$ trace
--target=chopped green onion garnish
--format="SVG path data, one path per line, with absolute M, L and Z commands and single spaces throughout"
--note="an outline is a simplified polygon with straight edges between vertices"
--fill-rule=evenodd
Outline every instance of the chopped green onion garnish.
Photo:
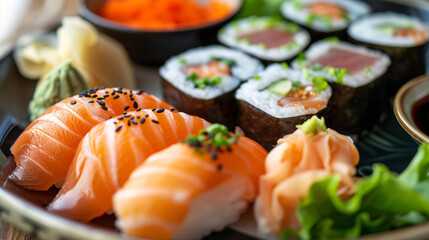
M 304 62 L 307 58 L 304 52 L 303 52 L 299 54 L 297 58 L 297 62 L 300 67 L 304 67 Z
M 256 80 L 260 80 L 262 78 L 258 75 L 255 75 L 253 78 Z
M 299 81 L 295 82 L 294 83 L 293 81 L 292 86 L 295 92 L 297 92 L 300 86 L 301 86 L 301 82 Z
M 338 37 L 334 36 L 333 37 L 329 37 L 322 39 L 326 42 L 339 42 L 340 40 Z
M 185 64 L 186 64 L 186 60 L 185 59 L 181 57 L 177 57 L 176 59 L 180 62 L 178 63 Z
M 285 25 L 283 29 L 288 32 L 291 33 L 297 33 L 300 29 L 301 28 L 297 25 L 293 23 L 289 23 L 285 24 Z
M 319 63 L 317 63 L 315 64 L 311 67 L 312 72 L 313 71 L 319 71 L 323 70 L 322 64 L 321 66 Z
M 264 49 L 266 49 L 267 48 L 265 44 L 261 43 L 259 43 L 258 46 Z
M 310 74 L 309 74 L 307 69 L 305 67 L 304 69 L 303 67 L 302 72 L 307 80 L 308 79 L 311 77 Z
M 328 87 L 328 83 L 325 77 L 314 77 L 312 80 L 313 84 L 315 84 L 316 85 L 314 89 L 316 92 L 320 92 L 324 90 Z
M 240 40 L 241 42 L 247 45 L 251 45 L 252 44 L 250 40 L 248 39 L 244 39 Z
M 219 76 L 213 77 L 199 78 L 196 73 L 195 74 L 194 72 L 189 75 L 188 74 L 187 80 L 188 80 L 194 83 L 194 86 L 200 89 L 204 89 L 209 85 L 213 86 L 214 85 L 220 84 L 222 82 L 222 78 Z
M 370 73 L 371 72 L 371 68 L 365 68 L 365 73 Z
M 286 62 L 282 62 L 281 65 L 283 69 L 288 69 L 289 67 L 289 66 Z

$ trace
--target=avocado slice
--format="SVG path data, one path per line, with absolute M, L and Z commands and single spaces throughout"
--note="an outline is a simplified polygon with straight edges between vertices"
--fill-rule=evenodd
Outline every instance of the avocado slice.
M 277 81 L 272 84 L 266 88 L 266 90 L 273 93 L 281 96 L 285 96 L 286 95 L 291 91 L 292 87 L 292 83 L 291 81 L 286 79 L 282 79 L 282 80 Z

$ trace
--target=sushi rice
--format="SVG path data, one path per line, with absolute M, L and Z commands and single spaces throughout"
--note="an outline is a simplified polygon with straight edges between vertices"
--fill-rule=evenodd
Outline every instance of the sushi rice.
M 273 61 L 284 61 L 292 58 L 308 46 L 310 39 L 309 33 L 295 24 L 272 17 L 261 17 L 251 16 L 251 17 L 234 21 L 227 25 L 219 31 L 218 38 L 220 42 L 230 47 L 236 48 L 264 60 Z M 274 48 L 267 49 L 264 45 L 252 44 L 247 41 L 237 39 L 240 34 L 253 32 L 270 28 L 272 27 L 293 33 L 294 33 L 293 40 L 290 44 Z
M 194 98 L 201 99 L 212 99 L 222 95 L 233 90 L 239 86 L 241 82 L 255 75 L 255 74 L 263 69 L 263 65 L 257 60 L 239 51 L 230 49 L 221 46 L 217 46 L 212 46 L 202 47 L 189 50 L 177 56 L 171 57 L 160 69 L 160 76 L 178 89 Z M 195 87 L 193 82 L 187 80 L 187 76 L 184 70 L 185 67 L 195 65 L 200 65 L 209 63 L 213 58 L 217 58 L 231 60 L 235 62 L 235 65 L 231 67 L 231 76 L 221 76 L 222 80 L 219 84 L 212 86 L 208 86 L 204 89 L 200 89 Z
M 262 72 L 258 75 L 258 80 L 254 78 L 243 84 L 237 91 L 235 96 L 238 100 L 242 100 L 248 103 L 270 115 L 277 118 L 288 118 L 310 114 L 315 114 L 319 111 L 314 108 L 305 109 L 305 106 L 293 107 L 285 107 L 279 106 L 278 101 L 283 97 L 263 89 L 265 89 L 276 81 L 283 79 L 287 79 L 293 82 L 301 82 L 301 85 L 313 85 L 312 81 L 305 76 L 300 70 L 286 69 L 280 64 L 273 64 L 268 66 L 266 70 Z M 332 89 L 328 86 L 325 90 L 322 91 L 316 96 L 315 100 L 322 100 L 327 103 L 332 94 Z

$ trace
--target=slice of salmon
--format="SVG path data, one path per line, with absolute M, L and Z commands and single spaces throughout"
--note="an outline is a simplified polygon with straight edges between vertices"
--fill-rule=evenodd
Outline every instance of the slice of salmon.
M 347 12 L 344 8 L 336 4 L 331 3 L 327 2 L 315 2 L 317 3 L 312 3 L 307 5 L 308 8 L 310 12 L 314 15 L 322 17 L 328 17 L 335 20 L 342 19 L 343 19 L 345 15 Z
M 198 134 L 200 130 L 204 129 L 210 124 L 201 118 L 183 113 L 161 109 L 143 110 L 126 114 L 103 122 L 95 126 L 83 139 L 79 145 L 74 159 L 68 172 L 63 186 L 53 201 L 48 207 L 50 211 L 69 218 L 85 222 L 102 215 L 111 208 L 113 195 L 125 182 L 134 169 L 152 154 L 180 141 L 190 134 Z
M 30 124 L 26 129 L 18 138 L 11 148 L 17 167 L 8 178 L 23 187 L 35 190 L 47 190 L 53 185 L 63 180 L 67 172 L 69 166 L 75 154 L 77 146 L 86 133 L 94 126 L 100 122 L 122 114 L 123 112 L 134 111 L 139 108 L 168 108 L 172 107 L 157 97 L 142 92 L 119 88 L 114 89 L 109 88 L 84 91 L 78 95 L 66 99 L 49 108 L 46 112 Z
M 199 78 L 214 77 L 222 75 L 231 75 L 230 70 L 230 66 L 219 61 L 215 60 L 213 60 L 206 64 L 202 65 L 194 65 L 186 67 L 184 70 L 187 75 L 189 75 L 193 73 L 197 75 Z
M 195 148 L 185 143 L 179 143 L 172 146 L 151 156 L 133 172 L 126 184 L 114 195 L 114 210 L 118 219 L 117 224 L 120 229 L 127 234 L 153 239 L 197 239 L 215 229 L 219 230 L 237 219 L 249 202 L 253 202 L 259 191 L 258 179 L 264 172 L 264 160 L 267 153 L 260 145 L 245 137 L 240 137 L 236 144 L 231 144 L 231 151 L 218 152 L 216 158 L 213 158 L 212 153 L 205 151 L 197 153 Z M 196 222 L 201 223 L 195 226 Z

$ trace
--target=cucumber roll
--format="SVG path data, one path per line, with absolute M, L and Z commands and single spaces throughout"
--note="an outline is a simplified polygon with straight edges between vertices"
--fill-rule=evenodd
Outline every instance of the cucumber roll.
M 353 41 L 366 46 L 386 52 L 390 57 L 392 61 L 392 67 L 389 76 L 388 88 L 391 95 L 394 95 L 401 86 L 408 81 L 416 77 L 425 73 L 425 50 L 428 40 L 428 26 L 420 20 L 416 18 L 401 14 L 389 12 L 371 14 L 364 17 L 351 24 L 348 33 L 350 37 Z
M 387 99 L 385 93 L 385 76 L 390 64 L 390 59 L 386 54 L 360 46 L 332 39 L 320 41 L 312 44 L 308 50 L 297 58 L 293 63 L 293 68 L 301 68 L 304 73 L 312 76 L 323 77 L 327 78 L 333 90 L 332 102 L 328 122 L 328 126 L 344 134 L 357 134 L 361 133 L 365 130 L 370 130 L 379 120 L 381 115 L 384 111 L 387 104 Z
M 163 81 L 163 89 L 164 99 L 179 110 L 190 114 L 199 116 L 211 122 L 221 123 L 227 125 L 231 130 L 235 125 L 237 107 L 234 95 L 235 91 L 241 83 L 243 81 L 248 79 L 263 69 L 263 65 L 257 60 L 239 51 L 233 50 L 220 46 L 209 46 L 189 50 L 177 56 L 170 58 L 160 69 L 160 74 Z
M 235 95 L 239 105 L 239 114 L 238 119 L 240 127 L 248 137 L 252 138 L 268 150 L 272 149 L 280 138 L 295 131 L 296 125 L 301 124 L 314 115 L 320 116 L 327 116 L 328 103 L 332 93 L 331 88 L 324 77 L 311 77 L 304 75 L 301 71 L 289 69 L 286 64 L 272 64 L 264 71 L 240 86 Z
M 233 21 L 220 30 L 218 36 L 219 41 L 229 47 L 236 48 L 257 57 L 262 60 L 269 62 L 282 62 L 292 60 L 296 55 L 307 47 L 310 41 L 310 37 L 307 31 L 298 26 L 297 24 L 285 21 L 277 17 L 259 17 L 254 16 L 247 18 Z
M 287 0 L 282 4 L 281 9 L 282 15 L 287 19 L 307 28 L 311 35 L 312 40 L 315 41 L 332 36 L 336 36 L 343 40 L 347 39 L 347 32 L 346 30 L 352 20 L 353 21 L 363 15 L 370 13 L 371 9 L 367 4 L 361 1 L 347 0 Z

